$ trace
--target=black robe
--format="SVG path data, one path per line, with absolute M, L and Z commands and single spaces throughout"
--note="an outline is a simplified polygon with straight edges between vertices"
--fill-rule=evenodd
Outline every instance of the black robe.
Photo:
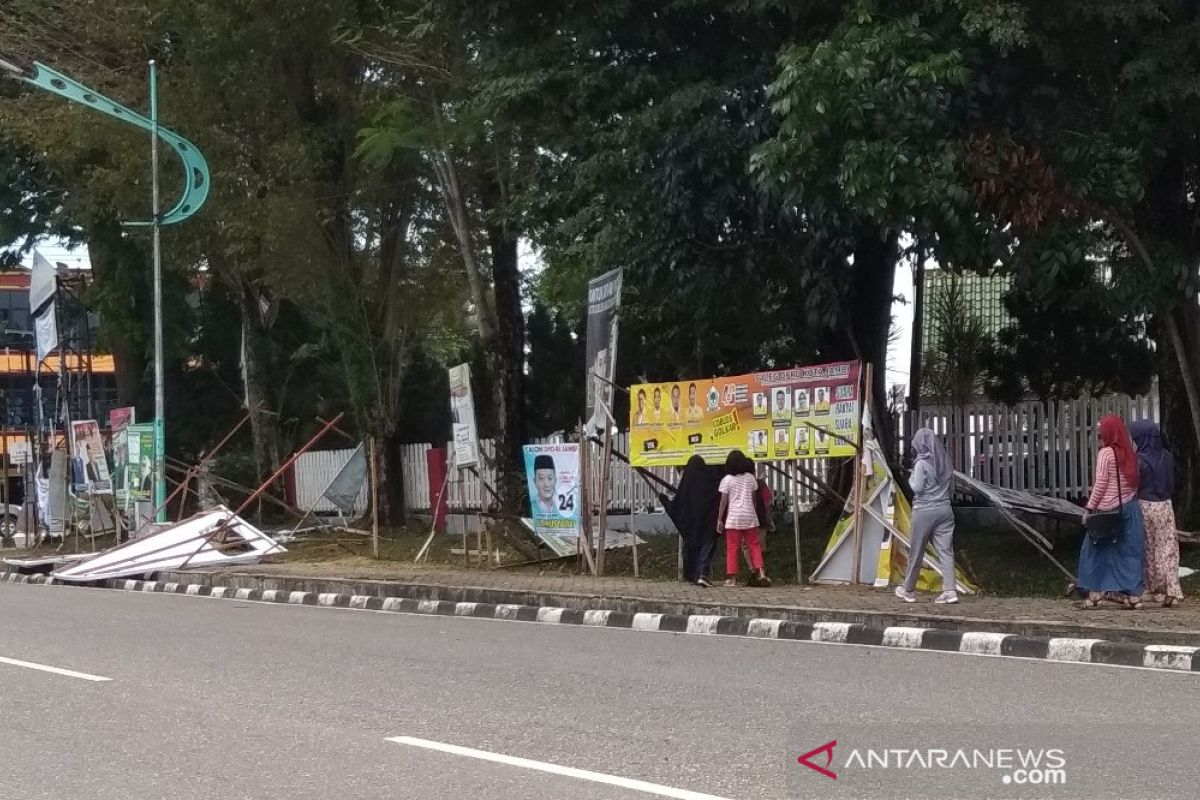
M 717 536 L 716 527 L 719 508 L 719 483 L 726 473 L 724 465 L 707 465 L 701 456 L 693 455 L 683 471 L 675 497 L 664 503 L 665 509 L 679 531 L 684 543 L 684 575 L 686 580 L 693 582 L 708 575 Z

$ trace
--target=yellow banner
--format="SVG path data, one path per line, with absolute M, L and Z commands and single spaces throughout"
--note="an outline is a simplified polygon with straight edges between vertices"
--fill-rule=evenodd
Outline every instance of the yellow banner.
M 630 390 L 631 462 L 639 467 L 684 465 L 692 455 L 699 454 L 709 463 L 720 463 L 732 449 L 740 449 L 756 460 L 802 459 L 852 456 L 860 440 L 861 412 L 860 364 L 854 361 L 703 380 L 634 385 Z

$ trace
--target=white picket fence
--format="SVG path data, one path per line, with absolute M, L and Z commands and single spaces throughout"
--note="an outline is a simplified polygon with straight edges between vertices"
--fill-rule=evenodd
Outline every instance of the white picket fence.
M 1105 414 L 1116 413 L 1128 421 L 1148 419 L 1159 421 L 1159 404 L 1156 391 L 1137 399 L 1121 396 L 1045 403 L 1024 402 L 1012 407 L 981 403 L 958 408 L 924 407 L 917 420 L 910 413 L 902 419 L 903 442 L 907 442 L 918 427 L 928 426 L 944 438 L 956 468 L 988 483 L 1068 499 L 1079 499 L 1090 490 L 1095 456 L 1098 449 L 1098 423 Z M 658 487 L 651 487 L 616 455 L 611 462 L 611 512 L 640 511 L 659 506 Z M 412 512 L 427 512 L 430 507 L 430 488 L 425 456 L 431 444 L 402 445 L 402 463 L 406 506 Z M 471 512 L 487 507 L 489 498 L 480 478 L 467 470 L 451 476 L 446 498 L 452 513 Z M 761 470 L 779 500 L 791 504 L 791 467 L 785 462 L 770 462 L 776 469 Z M 494 485 L 494 443 L 487 439 L 480 441 L 483 464 L 478 472 L 489 484 Z M 797 493 L 802 508 L 821 499 L 809 480 L 801 478 Z M 801 462 L 824 481 L 831 463 L 826 458 Z M 674 468 L 655 468 L 648 470 L 675 486 L 679 471 Z M 614 451 L 628 454 L 628 434 L 623 432 L 614 438 Z
M 942 436 L 956 468 L 985 482 L 1015 489 L 1069 499 L 1079 499 L 1090 491 L 1096 454 L 1099 448 L 1098 434 L 1099 422 L 1107 414 L 1117 414 L 1127 422 L 1147 419 L 1160 422 L 1160 410 L 1157 391 L 1135 398 L 1117 395 L 1071 401 L 1024 402 L 1010 408 L 1002 405 L 978 404 L 957 408 L 943 407 L 921 408 L 918 420 L 907 414 L 904 423 L 904 442 L 919 427 L 928 427 Z

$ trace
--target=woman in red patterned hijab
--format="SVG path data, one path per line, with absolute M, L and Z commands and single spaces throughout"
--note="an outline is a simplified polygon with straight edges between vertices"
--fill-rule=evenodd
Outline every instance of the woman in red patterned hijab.
M 1122 488 L 1135 489 L 1139 486 L 1139 471 L 1137 454 L 1123 420 L 1115 414 L 1110 414 L 1101 419 L 1100 426 L 1100 437 L 1102 446 L 1113 449 L 1124 486 Z

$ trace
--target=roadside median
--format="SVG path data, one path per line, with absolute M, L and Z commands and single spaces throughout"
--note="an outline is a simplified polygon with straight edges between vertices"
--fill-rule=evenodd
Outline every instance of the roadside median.
M 680 583 L 616 577 L 599 579 L 567 574 L 421 568 L 410 565 L 339 565 L 289 562 L 202 572 L 162 573 L 155 577 L 161 583 L 323 595 L 339 595 L 596 611 L 677 616 L 711 616 L 789 621 L 802 624 L 841 623 L 876 629 L 896 627 L 933 628 L 947 631 L 1000 633 L 1026 637 L 1092 639 L 1121 643 L 1200 647 L 1200 614 L 1190 606 L 1169 610 L 1148 607 L 1140 612 L 1115 608 L 1083 612 L 1077 602 L 1051 598 L 964 597 L 958 606 L 937 606 L 927 602 L 914 605 L 900 604 L 890 591 L 858 587 L 783 585 L 775 588 L 725 587 L 702 588 Z

